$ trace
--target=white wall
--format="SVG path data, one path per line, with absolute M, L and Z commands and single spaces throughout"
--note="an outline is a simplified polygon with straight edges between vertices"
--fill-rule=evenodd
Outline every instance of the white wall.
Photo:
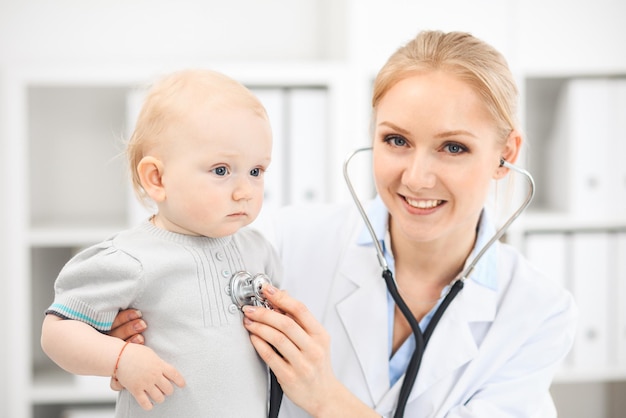
M 181 0 L 176 2 L 152 0 L 54 0 L 3 0 L 0 4 L 0 57 L 4 63 L 19 61 L 86 61 L 91 62 L 161 60 L 179 60 L 204 58 L 226 60 L 238 59 L 253 60 L 276 59 L 328 59 L 335 53 L 335 40 L 321 35 L 330 7 L 340 9 L 341 2 L 306 0 L 266 0 L 262 1 L 246 0 Z
M 515 68 L 541 71 L 549 68 L 560 71 L 575 68 L 592 72 L 606 70 L 608 62 L 617 71 L 626 67 L 626 54 L 622 53 L 626 32 L 622 21 L 626 14 L 626 2 L 618 0 L 477 0 L 472 2 L 457 0 L 426 1 L 422 0 L 181 0 L 175 3 L 162 0 L 1 0 L 0 5 L 0 68 L 19 63 L 119 63 L 221 61 L 255 61 L 346 60 L 375 71 L 392 51 L 421 29 L 466 30 L 490 42 L 504 53 Z
M 626 15 L 626 2 L 622 0 L 519 0 L 518 12 L 515 20 L 518 43 L 518 58 L 527 72 L 542 72 L 565 73 L 570 72 L 594 74 L 612 71 L 623 74 L 626 67 L 626 26 L 624 22 Z

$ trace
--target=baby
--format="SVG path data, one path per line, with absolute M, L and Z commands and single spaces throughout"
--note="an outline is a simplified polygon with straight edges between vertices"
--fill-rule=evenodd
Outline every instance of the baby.
M 266 111 L 256 96 L 235 80 L 209 70 L 186 70 L 169 75 L 154 85 L 147 95 L 127 150 L 135 190 L 141 199 L 149 199 L 157 206 L 156 214 L 139 224 L 81 252 L 68 262 L 55 282 L 55 300 L 47 311 L 42 330 L 42 346 L 47 355 L 61 367 L 74 374 L 112 376 L 126 389 L 120 392 L 116 406 L 116 417 L 185 417 L 216 416 L 267 417 L 268 370 L 257 355 L 242 324 L 242 312 L 232 302 L 227 289 L 231 276 L 238 271 L 267 274 L 275 284 L 281 279 L 278 258 L 272 246 L 256 231 L 246 227 L 258 216 L 262 205 L 265 172 L 271 160 L 272 134 Z M 140 310 L 151 326 L 144 334 L 149 346 L 131 344 L 107 335 L 118 312 L 129 307 Z

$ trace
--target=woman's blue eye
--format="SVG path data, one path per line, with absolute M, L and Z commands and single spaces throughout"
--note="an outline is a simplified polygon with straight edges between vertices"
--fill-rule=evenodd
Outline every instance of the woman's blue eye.
M 261 172 L 262 171 L 258 168 L 255 168 L 250 171 L 250 175 L 256 177 L 260 176 Z
M 226 167 L 222 166 L 218 167 L 217 167 L 211 171 L 217 175 L 220 176 L 224 176 L 228 174 L 228 170 Z
M 444 148 L 445 149 L 452 154 L 458 154 L 466 151 L 467 149 L 463 146 L 461 144 L 455 143 L 449 143 L 451 144 L 446 144 Z
M 385 138 L 385 142 L 389 143 L 394 146 L 401 147 L 403 147 L 407 145 L 407 143 L 406 139 L 400 136 L 394 135 L 393 136 L 389 136 Z

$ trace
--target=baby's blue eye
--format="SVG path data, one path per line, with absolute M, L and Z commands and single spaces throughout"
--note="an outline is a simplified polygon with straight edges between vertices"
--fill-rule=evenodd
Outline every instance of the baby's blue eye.
M 256 177 L 260 176 L 261 172 L 262 171 L 258 168 L 255 168 L 250 171 L 250 175 Z
M 228 169 L 224 166 L 219 166 L 221 167 L 217 167 L 211 171 L 217 175 L 220 176 L 224 176 L 228 174 Z

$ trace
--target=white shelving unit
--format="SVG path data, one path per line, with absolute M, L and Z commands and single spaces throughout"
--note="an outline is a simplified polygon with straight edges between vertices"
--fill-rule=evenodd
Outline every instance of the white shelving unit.
M 217 2 L 184 3 L 173 13 L 170 5 L 156 1 L 150 21 L 145 21 L 144 10 L 129 4 L 76 6 L 69 21 L 65 8 L 43 8 L 14 0 L 0 6 L 0 34 L 15 41 L 0 49 L 16 62 L 8 62 L 0 53 L 0 146 L 1 194 L 0 272 L 7 277 L 0 286 L 3 312 L 7 318 L 0 356 L 7 360 L 0 369 L 8 377 L 0 386 L 0 416 L 15 418 L 56 418 L 71 410 L 77 416 L 87 408 L 111 407 L 115 401 L 106 379 L 77 379 L 58 369 L 40 352 L 39 334 L 43 311 L 52 299 L 52 283 L 63 263 L 78 250 L 132 224 L 140 215 L 125 179 L 121 140 L 130 129 L 141 88 L 157 75 L 185 67 L 208 67 L 220 70 L 253 88 L 267 105 L 276 135 L 273 166 L 267 176 L 267 210 L 298 199 L 349 200 L 340 171 L 344 156 L 351 150 L 368 143 L 370 85 L 375 72 L 393 50 L 421 29 L 466 30 L 495 45 L 507 58 L 521 86 L 523 122 L 528 145 L 524 152 L 524 165 L 534 174 L 538 193 L 531 211 L 518 220 L 510 234 L 513 241 L 550 275 L 571 289 L 581 308 L 581 325 L 574 349 L 559 372 L 553 390 L 560 415 L 569 418 L 614 418 L 623 416 L 626 388 L 626 221 L 623 157 L 626 138 L 622 136 L 602 145 L 599 134 L 610 126 L 621 136 L 626 130 L 626 110 L 595 99 L 586 101 L 590 111 L 579 113 L 564 100 L 578 80 L 600 79 L 600 83 L 626 79 L 626 55 L 618 53 L 626 38 L 626 30 L 620 19 L 626 11 L 626 6 L 613 0 L 537 0 L 413 2 L 365 0 L 282 2 L 280 19 L 268 7 L 249 0 L 245 6 L 224 5 L 221 14 L 214 11 Z M 313 138 L 327 132 L 317 147 L 292 149 L 291 137 L 299 130 Z M 314 98 L 310 118 L 291 126 L 302 114 L 285 112 L 308 95 Z M 357 190 L 364 196 L 372 189 L 365 162 L 362 176 L 355 176 Z M 320 167 L 302 160 L 304 154 L 324 160 Z M 107 23 L 120 15 L 128 32 Z M 233 19 L 233 29 L 226 37 L 222 19 Z M 244 9 L 252 10 L 255 19 L 238 21 Z M 40 29 L 41 40 L 29 39 L 25 31 Z M 597 119 L 586 128 L 569 122 L 582 123 L 592 115 Z M 113 29 L 108 33 L 94 19 L 94 14 Z M 216 56 L 226 61 L 201 61 Z M 582 194 L 571 194 L 581 183 Z M 588 170 L 606 173 L 590 177 Z M 257 225 L 263 230 L 263 213 Z M 246 62 L 241 58 L 267 61 Z M 292 18 L 283 22 L 284 12 Z
M 522 247 L 531 261 L 572 292 L 579 308 L 579 327 L 573 348 L 557 375 L 553 391 L 571 416 L 588 416 L 584 404 L 576 408 L 577 393 L 585 391 L 607 401 L 594 407 L 594 416 L 622 416 L 624 406 L 621 393 L 626 389 L 626 191 L 626 169 L 622 159 L 626 145 L 626 72 L 622 74 L 607 73 L 530 76 L 525 79 L 526 134 L 531 142 L 528 151 L 528 169 L 536 175 L 537 195 L 530 212 L 524 217 Z

